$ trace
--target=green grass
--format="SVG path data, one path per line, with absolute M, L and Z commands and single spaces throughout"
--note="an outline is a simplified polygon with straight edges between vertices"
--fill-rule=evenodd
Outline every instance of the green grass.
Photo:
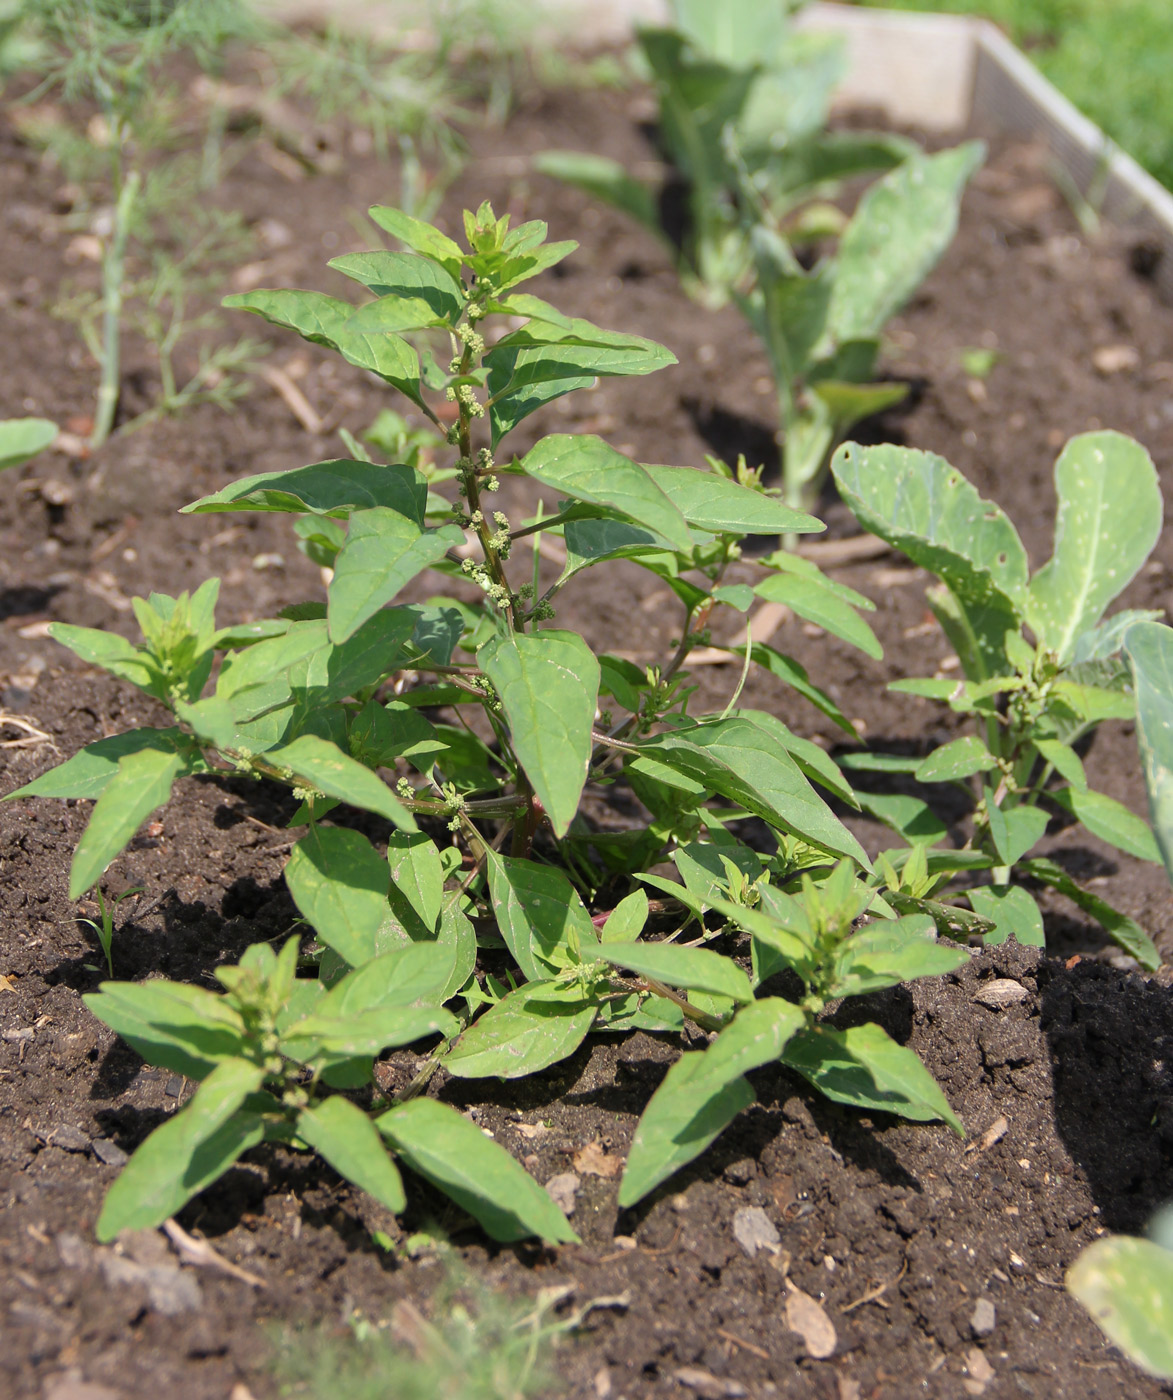
M 958 12 L 984 15 L 1001 25 L 1066 96 L 1117 143 L 1169 187 L 1173 188 L 1173 3 L 1169 0 L 858 0 L 864 4 L 902 9 Z

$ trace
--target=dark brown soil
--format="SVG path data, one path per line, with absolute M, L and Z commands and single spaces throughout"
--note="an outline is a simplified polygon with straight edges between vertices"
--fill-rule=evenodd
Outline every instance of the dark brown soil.
M 115 1165 L 191 1088 L 143 1064 L 85 1012 L 78 995 L 100 982 L 98 946 L 66 898 L 67 869 L 86 811 L 70 804 L 23 801 L 0 812 L 0 1289 L 5 1341 L 0 1393 L 49 1397 L 64 1374 L 110 1388 L 84 1400 L 169 1394 L 194 1399 L 273 1395 L 264 1320 L 384 1319 L 395 1299 L 427 1300 L 438 1270 L 380 1252 L 372 1229 L 399 1241 L 433 1217 L 492 1286 L 520 1294 L 571 1282 L 575 1303 L 625 1293 L 628 1304 L 597 1311 L 559 1358 L 560 1396 L 634 1399 L 656 1395 L 1148 1397 L 1168 1393 L 1122 1360 L 1060 1287 L 1064 1269 L 1099 1230 L 1137 1230 L 1173 1189 L 1173 996 L 1166 976 L 1139 977 L 1064 900 L 1045 898 L 1052 958 L 1013 948 L 983 952 L 962 974 L 881 995 L 851 1012 L 877 1019 L 920 1052 L 965 1120 L 971 1137 L 835 1109 L 783 1071 L 756 1075 L 759 1103 L 645 1209 L 618 1214 L 615 1178 L 584 1173 L 574 1220 L 581 1248 L 493 1250 L 439 1199 L 414 1182 L 409 1216 L 399 1223 L 309 1158 L 259 1150 L 180 1217 L 267 1286 L 202 1272 L 198 1306 L 169 1316 L 142 1282 L 114 1282 L 85 1244 Z M 1134 433 L 1162 466 L 1173 457 L 1173 318 L 1131 270 L 1126 240 L 1084 241 L 1031 151 L 1000 148 L 969 194 L 957 244 L 891 333 L 887 369 L 914 382 L 911 407 L 870 427 L 874 433 L 942 452 L 1011 513 L 1036 563 L 1046 557 L 1053 509 L 1050 465 L 1065 436 L 1098 425 Z M 337 455 L 337 438 L 310 440 L 266 384 L 233 416 L 209 408 L 117 438 L 90 462 L 49 455 L 10 478 L 0 509 L 0 705 L 49 739 L 3 750 L 6 792 L 96 737 L 152 719 L 149 701 L 74 662 L 42 634 L 49 618 L 132 632 L 128 597 L 156 588 L 173 593 L 220 574 L 222 622 L 263 615 L 323 588 L 282 517 L 177 517 L 176 508 L 238 476 Z M 532 430 L 596 431 L 643 460 L 699 464 L 706 450 L 771 462 L 772 405 L 764 360 L 734 311 L 706 315 L 683 299 L 659 247 L 621 218 L 527 172 L 526 155 L 553 144 L 645 159 L 643 98 L 592 92 L 531 105 L 502 133 L 478 132 L 474 158 L 444 211 L 485 198 L 583 244 L 545 293 L 568 311 L 667 342 L 681 364 L 647 380 L 607 382 L 535 416 Z M 112 887 L 144 886 L 115 938 L 116 974 L 202 980 L 254 940 L 281 937 L 295 916 L 281 879 L 289 802 L 245 781 L 190 780 L 111 871 Z M 53 209 L 57 178 L 0 122 L 1 411 L 68 418 L 89 413 L 94 379 L 65 324 L 49 317 L 70 241 Z M 594 1041 L 554 1072 L 501 1088 L 433 1081 L 546 1182 L 593 1140 L 621 1160 L 638 1115 L 679 1045 L 639 1035 Z M 885 693 L 894 676 L 934 672 L 949 650 L 926 616 L 923 576 L 892 555 L 838 575 L 876 600 L 881 664 L 795 623 L 781 639 L 877 745 L 930 748 L 956 727 L 937 707 Z M 349 154 L 342 173 L 291 181 L 256 150 L 235 169 L 221 196 L 255 220 L 278 220 L 295 238 L 269 252 L 254 282 L 345 290 L 324 261 L 360 243 L 348 214 L 395 198 L 395 170 Z M 634 567 L 588 576 L 565 596 L 559 620 L 643 661 L 662 656 L 678 623 L 668 592 Z M 1056 823 L 1046 850 L 1173 949 L 1165 875 Z M 313 349 L 278 336 L 275 354 L 320 413 L 359 432 L 386 401 L 369 379 Z M 1118 725 L 1098 734 L 1087 761 L 1093 783 L 1143 811 L 1133 733 Z M 786 1323 L 786 1257 L 794 1286 L 823 1301 L 839 1335 L 833 1358 L 814 1362 Z M 755 677 L 746 698 L 833 747 L 842 736 L 791 691 Z M 761 1206 L 780 1231 L 782 1253 L 747 1257 L 731 1233 L 735 1211 Z M 1159 608 L 1173 598 L 1171 535 L 1122 602 Z M 968 383 L 957 352 L 981 344 L 1004 354 L 984 386 Z M 994 976 L 1016 980 L 1027 996 L 1009 1009 L 989 1010 L 974 994 Z M 1124 344 L 1139 351 L 1139 366 L 1104 376 L 1092 364 L 1096 350 Z M 736 678 L 722 667 L 698 671 L 703 703 L 724 704 Z M 127 1246 L 144 1265 L 156 1262 L 162 1236 Z M 832 534 L 852 531 L 845 511 L 825 501 Z M 871 850 L 888 844 L 880 827 L 854 823 Z M 993 1330 L 973 1326 L 979 1300 L 994 1303 Z M 129 371 L 141 395 L 150 371 L 131 351 Z

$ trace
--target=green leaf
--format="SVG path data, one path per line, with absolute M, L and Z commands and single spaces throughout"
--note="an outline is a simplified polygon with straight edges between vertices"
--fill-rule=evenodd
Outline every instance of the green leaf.
M 641 745 L 641 755 L 647 755 L 709 790 L 741 805 L 771 825 L 836 854 L 848 855 L 870 869 L 866 853 L 813 789 L 789 755 L 769 733 L 747 719 L 733 718 L 689 726 L 657 736 Z M 638 769 L 639 758 L 631 764 Z
M 1087 781 L 1082 762 L 1073 748 L 1062 740 L 1034 739 L 1034 745 L 1043 759 L 1074 787 L 1086 789 Z
M 298 1113 L 296 1133 L 344 1177 L 398 1215 L 405 1209 L 406 1200 L 400 1175 L 382 1143 L 378 1130 L 362 1110 L 345 1098 L 335 1095 Z
M 583 956 L 594 956 L 597 935 L 587 910 L 564 871 L 519 858 L 499 857 L 489 851 L 487 858 L 489 885 L 498 926 L 509 949 L 528 982 L 538 982 L 579 962 Z
M 632 943 L 639 936 L 647 922 L 649 907 L 647 895 L 642 889 L 637 889 L 622 900 L 609 914 L 600 932 L 600 941 L 604 943 Z
M 22 465 L 50 445 L 57 436 L 58 430 L 56 425 L 48 420 L 32 417 L 0 421 L 0 470 Z
M 454 279 L 459 280 L 464 255 L 458 244 L 430 225 L 396 209 L 382 206 L 373 206 L 368 211 L 370 217 L 377 225 L 409 247 L 440 265 Z
M 731 959 L 703 948 L 685 948 L 672 943 L 638 943 L 634 944 L 601 944 L 595 956 L 640 976 L 654 979 L 671 986 L 727 997 L 736 1002 L 749 1003 L 754 999 L 748 975 Z
M 261 1067 L 249 1061 L 233 1058 L 216 1065 L 187 1105 L 153 1132 L 137 1150 L 107 1194 L 95 1231 L 100 1241 L 108 1241 L 127 1229 L 151 1229 L 178 1212 L 187 1201 L 219 1177 L 244 1151 L 263 1140 L 263 1122 L 257 1114 L 240 1111 L 245 1099 L 259 1089 L 265 1076 Z
M 709 0 L 674 0 L 672 11 L 675 27 L 703 54 L 733 68 L 742 69 L 764 64 L 772 68 L 781 61 L 780 47 L 787 41 L 794 42 L 786 23 L 787 5 L 762 5 L 759 0 L 731 0 L 716 6 Z
M 789 245 L 776 233 L 759 224 L 752 231 L 751 242 L 757 274 L 757 289 L 741 302 L 742 309 L 764 344 L 779 391 L 791 396 L 801 379 L 809 373 L 813 351 L 824 336 L 833 283 L 833 265 L 826 261 L 810 275 L 797 265 Z
M 167 1067 L 196 1081 L 205 1078 L 218 1062 L 241 1055 L 245 1030 L 241 1017 L 222 997 L 197 987 L 162 981 L 150 981 L 141 984 L 104 982 L 99 991 L 82 997 L 91 1012 L 130 1044 L 149 1065 Z
M 860 805 L 855 793 L 844 777 L 837 763 L 816 743 L 795 734 L 772 714 L 752 709 L 739 709 L 733 712 L 738 717 L 748 719 L 773 736 L 788 753 L 808 779 L 820 785 L 849 806 L 858 810 Z
M 892 315 L 899 311 L 948 248 L 956 231 L 961 195 L 967 181 L 985 158 L 985 146 L 979 142 L 968 142 L 932 156 L 914 154 L 867 189 L 839 243 L 835 281 L 829 317 L 831 333 L 840 341 L 878 335 Z
M 200 758 L 187 736 L 178 728 L 159 729 L 144 727 L 96 741 L 73 756 L 5 797 L 5 801 L 21 797 L 36 797 L 98 799 L 117 772 L 119 761 L 128 755 L 147 750 L 183 756 L 190 772 L 195 769 Z
M 838 997 L 866 994 L 926 976 L 945 975 L 969 962 L 968 951 L 955 945 L 937 942 L 934 920 L 924 914 L 893 920 L 877 920 L 851 936 L 840 950 L 831 995 Z
M 532 165 L 540 173 L 570 184 L 628 214 L 658 236 L 663 236 L 655 193 L 651 188 L 629 175 L 620 163 L 610 158 L 586 152 L 550 150 L 537 153 L 532 159 Z
M 332 1015 L 320 1009 L 287 1029 L 281 1040 L 281 1052 L 304 1062 L 317 1059 L 322 1055 L 337 1059 L 378 1054 L 385 1049 L 406 1045 L 436 1033 L 447 1039 L 459 1033 L 459 1021 L 440 1007 L 385 1004 L 368 1008 L 356 1014 Z
M 1013 524 L 996 505 L 983 499 L 961 474 L 935 454 L 891 446 L 865 447 L 850 443 L 838 449 L 831 466 L 842 497 L 864 527 L 907 555 L 913 562 L 938 576 L 962 601 L 1003 611 L 1012 627 L 1026 603 L 1028 565 L 1026 554 Z
M 860 616 L 855 607 L 838 596 L 835 590 L 816 578 L 790 573 L 775 573 L 756 586 L 755 592 L 764 599 L 785 604 L 800 616 L 856 647 L 877 660 L 882 658 L 883 650 L 870 625 Z
M 1038 638 L 1063 663 L 1070 659 L 1080 636 L 1098 623 L 1106 607 L 1134 578 L 1160 536 L 1163 512 L 1162 495 L 1153 461 L 1142 446 L 1119 432 L 1105 431 L 1078 435 L 1068 443 L 1054 466 L 1058 505 L 1053 556 L 1031 579 L 1027 619 Z
M 1042 915 L 1032 895 L 1020 886 L 1003 885 L 976 887 L 966 891 L 966 896 L 976 913 L 994 924 L 994 930 L 984 936 L 986 947 L 1003 943 L 1012 935 L 1021 945 L 1045 947 L 1045 936 Z
M 70 872 L 69 899 L 78 900 L 97 881 L 151 813 L 168 801 L 174 780 L 184 772 L 187 765 L 182 755 L 165 749 L 145 748 L 120 757 L 116 773 L 107 782 L 91 814 L 89 822 L 76 848 Z
M 1057 890 L 1093 918 L 1106 930 L 1116 943 L 1137 960 L 1145 970 L 1154 971 L 1161 966 L 1161 958 L 1148 934 L 1133 920 L 1080 886 L 1056 863 L 1044 858 L 1035 858 L 1022 863 L 1021 872 L 1037 879 Z
M 351 329 L 397 331 L 455 324 L 462 314 L 466 300 L 464 290 L 457 276 L 426 256 L 375 250 L 344 255 L 330 260 L 330 267 L 366 287 L 378 300 L 356 311 L 349 324 Z M 371 311 L 376 312 L 376 320 L 367 319 Z
M 91 665 L 96 665 L 165 702 L 169 698 L 166 679 L 158 665 L 145 649 L 136 646 L 116 633 L 55 622 L 49 625 L 49 635 Z
M 707 1053 L 687 1053 L 670 1068 L 638 1123 L 617 1197 L 621 1209 L 632 1206 L 684 1165 L 705 1151 L 730 1122 L 755 1100 L 754 1091 L 743 1077 L 709 1088 L 702 1096 L 694 1090 L 692 1081 Z
M 440 917 L 443 894 L 444 877 L 438 849 L 432 839 L 422 832 L 411 834 L 396 832 L 389 839 L 387 855 L 393 887 L 410 905 L 429 933 L 434 933 Z
M 643 468 L 685 518 L 687 524 L 711 533 L 760 534 L 809 533 L 825 530 L 825 525 L 813 517 L 793 509 L 776 498 L 741 485 L 718 474 L 689 467 L 649 465 Z
M 423 527 L 428 485 L 418 470 L 403 464 L 386 465 L 340 459 L 317 463 L 289 471 L 269 472 L 242 478 L 219 491 L 182 508 L 182 513 L 211 513 L 231 511 L 307 513 L 344 518 L 352 511 L 384 506 Z
M 1024 805 L 1016 807 L 1002 808 L 995 804 L 991 795 L 987 790 L 986 803 L 991 837 L 998 854 L 1006 866 L 1013 866 L 1042 838 L 1048 823 L 1047 813 L 1040 808 Z
M 399 830 L 414 832 L 417 828 L 413 817 L 381 780 L 367 768 L 344 753 L 333 743 L 313 735 L 302 735 L 291 743 L 266 754 L 267 761 L 278 767 L 287 769 L 325 795 L 382 816 Z
M 1144 767 L 1152 824 L 1169 876 L 1173 881 L 1173 629 L 1151 622 L 1144 622 L 1130 629 L 1125 640 L 1125 650 L 1131 666 L 1136 697 L 1138 743 Z
M 449 549 L 464 542 L 463 532 L 453 525 L 423 532 L 415 522 L 393 509 L 378 507 L 361 511 L 352 518 L 346 542 L 337 557 L 328 595 L 328 621 L 331 640 L 342 643 L 365 621 L 394 598 L 415 576 L 442 558 Z
M 314 826 L 294 847 L 284 872 L 287 885 L 296 905 L 321 940 L 354 968 L 368 962 L 377 952 L 376 936 L 388 913 L 389 868 L 363 834 L 345 828 Z
M 1049 794 L 1058 804 L 1073 815 L 1092 833 L 1108 843 L 1142 860 L 1160 864 L 1162 860 L 1161 852 L 1151 830 L 1146 822 L 1121 803 L 1105 794 L 1086 788 L 1072 786 Z
M 802 904 L 791 896 L 767 886 L 763 892 L 763 909 L 752 910 L 717 897 L 710 899 L 711 908 L 751 934 L 756 984 L 760 984 L 770 973 L 762 971 L 767 965 L 774 971 L 780 965 L 793 968 L 803 980 L 809 982 L 815 966 L 814 933 Z
M 751 649 L 751 660 L 771 674 L 787 683 L 854 740 L 859 742 L 859 735 L 854 726 L 831 696 L 811 682 L 808 674 L 799 662 L 763 643 L 753 643 Z M 744 656 L 745 647 L 731 647 L 730 651 L 735 655 Z
M 389 1140 L 397 1155 L 477 1219 L 492 1238 L 507 1243 L 535 1235 L 551 1243 L 577 1242 L 578 1237 L 551 1198 L 506 1151 L 485 1136 L 477 1126 L 452 1108 L 428 1098 L 419 1098 L 396 1107 L 376 1120 L 376 1127 Z
M 863 810 L 901 835 L 912 845 L 934 846 L 948 837 L 948 827 L 923 800 L 909 794 L 871 794 L 856 789 L 856 794 Z
M 683 514 L 644 467 L 620 453 L 595 435 L 557 435 L 545 436 L 521 461 L 521 469 L 531 478 L 574 499 L 612 509 L 655 532 L 678 550 L 691 551 L 692 541 Z
M 514 751 L 552 824 L 556 836 L 563 837 L 576 814 L 587 774 L 599 682 L 599 667 L 592 651 L 578 633 L 548 629 L 535 633 L 514 633 L 489 640 L 477 653 L 479 664 L 499 695 L 509 728 Z
M 550 981 L 526 984 L 489 1009 L 462 1034 L 444 1060 L 444 1068 L 456 1077 L 514 1079 L 538 1072 L 570 1056 L 582 1042 L 595 1019 L 596 1007 L 594 1001 L 567 1000 L 567 990 Z
M 880 1026 L 871 1023 L 840 1031 L 825 1025 L 814 1026 L 788 1042 L 782 1061 L 805 1076 L 827 1098 L 856 1107 L 889 1112 L 916 1121 L 943 1119 L 961 1137 L 965 1130 L 934 1079 L 913 1050 L 895 1043 Z
M 308 341 L 337 349 L 346 322 L 355 309 L 351 304 L 315 291 L 286 289 L 260 289 L 250 292 L 230 295 L 222 299 L 222 306 L 253 312 L 272 324 L 292 329 Z
M 1123 1235 L 1094 1241 L 1068 1270 L 1065 1281 L 1068 1291 L 1085 1307 L 1110 1341 L 1141 1369 L 1163 1381 L 1173 1380 L 1173 1252 L 1152 1241 Z
M 915 776 L 918 781 L 926 783 L 953 781 L 960 781 L 976 773 L 988 771 L 997 766 L 997 760 L 987 747 L 984 741 L 975 735 L 969 735 L 944 744 L 919 763 L 915 770 Z
M 605 331 L 585 321 L 573 320 L 566 323 L 534 322 L 500 339 L 483 359 L 488 369 L 489 410 L 493 447 L 522 420 L 548 402 L 578 388 L 589 387 L 596 377 L 643 375 L 675 363 L 675 357 L 665 347 L 640 337 Z
M 371 958 L 344 976 L 330 988 L 328 995 L 313 1009 L 315 1013 L 341 1020 L 377 1007 L 394 1006 L 434 1006 L 445 999 L 444 995 L 451 980 L 457 950 L 453 943 L 437 941 L 409 942 L 398 948 Z

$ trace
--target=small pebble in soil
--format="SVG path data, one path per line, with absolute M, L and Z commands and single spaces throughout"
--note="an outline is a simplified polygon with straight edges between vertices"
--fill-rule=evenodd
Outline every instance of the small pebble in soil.
M 100 1161 L 109 1166 L 118 1167 L 124 1166 L 128 1159 L 128 1154 L 111 1139 L 98 1139 L 93 1142 L 92 1149 L 94 1154 Z
M 1023 1002 L 1028 994 L 1025 988 L 1017 981 L 1005 978 L 998 978 L 979 984 L 973 994 L 974 1000 L 993 1009 L 1000 1009 Z
M 992 1334 L 996 1325 L 996 1309 L 994 1304 L 990 1299 L 982 1297 L 976 1301 L 970 1321 L 970 1326 L 975 1338 L 985 1338 Z
M 732 1227 L 734 1238 L 748 1257 L 752 1257 L 761 1249 L 775 1249 L 780 1243 L 780 1235 L 762 1207 L 745 1207 L 735 1212 Z
M 674 1372 L 674 1378 L 681 1385 L 689 1389 L 702 1400 L 737 1400 L 750 1394 L 745 1386 L 734 1380 L 716 1376 L 709 1372 L 696 1367 L 681 1367 Z
M 565 1215 L 570 1216 L 575 1210 L 577 1194 L 581 1185 L 580 1177 L 572 1172 L 556 1174 L 546 1182 L 546 1190 Z

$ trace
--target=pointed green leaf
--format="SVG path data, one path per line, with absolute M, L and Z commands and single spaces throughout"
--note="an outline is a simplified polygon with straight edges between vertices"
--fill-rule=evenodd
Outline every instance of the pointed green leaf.
M 542 439 L 521 462 L 522 470 L 533 479 L 572 498 L 615 510 L 670 542 L 675 549 L 691 551 L 692 543 L 683 515 L 643 466 L 622 455 L 600 438 L 590 435 L 551 435 Z
M 314 1009 L 315 1013 L 341 1020 L 377 1007 L 436 1005 L 442 1001 L 452 973 L 456 950 L 454 944 L 437 941 L 409 942 L 391 951 L 372 958 L 345 975 L 331 987 L 326 997 Z
M 443 1061 L 445 1070 L 458 1077 L 514 1079 L 538 1072 L 568 1057 L 579 1047 L 595 1020 L 596 1008 L 594 1001 L 568 1000 L 566 990 L 553 982 L 538 982 L 521 987 L 485 1012 L 461 1035 Z
M 899 311 L 944 253 L 955 235 L 961 196 L 968 179 L 985 159 L 985 146 L 979 142 L 968 142 L 935 155 L 914 154 L 867 189 L 839 243 L 835 281 L 829 317 L 830 330 L 839 341 L 878 335 L 892 315 Z
M 265 1074 L 260 1066 L 242 1059 L 229 1059 L 215 1066 L 186 1106 L 155 1130 L 137 1150 L 107 1194 L 95 1231 L 99 1239 L 107 1242 L 126 1229 L 151 1229 L 178 1212 L 187 1201 L 219 1177 L 244 1151 L 263 1140 L 263 1122 L 258 1115 L 240 1110 L 246 1098 L 260 1088 Z
M 947 974 L 966 964 L 969 959 L 968 951 L 955 945 L 937 942 L 934 921 L 924 914 L 893 920 L 877 920 L 850 937 L 839 954 L 832 996 L 862 995 L 923 977 Z
M 647 895 L 642 889 L 636 889 L 633 893 L 625 897 L 609 914 L 600 932 L 600 942 L 630 943 L 634 941 L 643 930 L 648 918 L 649 906 Z
M 792 509 L 776 498 L 748 488 L 715 473 L 694 468 L 647 464 L 644 469 L 685 518 L 687 524 L 711 533 L 761 534 L 808 533 L 825 530 L 825 525 L 813 517 Z
M 918 781 L 928 783 L 964 780 L 976 773 L 988 771 L 997 766 L 997 761 L 984 742 L 977 735 L 969 735 L 944 744 L 919 763 L 915 770 L 915 776 Z
M 746 973 L 729 958 L 703 948 L 687 948 L 664 942 L 660 943 L 602 944 L 595 955 L 636 975 L 652 978 L 668 985 L 730 998 L 736 1002 L 749 1003 L 754 999 L 752 989 Z
M 315 291 L 284 289 L 260 289 L 246 293 L 232 294 L 222 299 L 222 306 L 231 309 L 241 309 L 257 314 L 270 323 L 293 330 L 309 341 L 334 348 L 346 322 L 355 309 L 351 304 Z
M 334 1016 L 320 1006 L 314 1013 L 287 1028 L 281 1039 L 281 1052 L 303 1062 L 317 1059 L 323 1055 L 330 1059 L 377 1055 L 385 1049 L 403 1046 L 437 1033 L 447 1039 L 459 1033 L 459 1021 L 440 1007 L 385 1004 L 368 1008 L 360 1012 Z
M 442 558 L 448 549 L 463 543 L 463 532 L 452 524 L 437 530 L 422 531 L 416 522 L 394 510 L 381 507 L 362 511 L 352 517 L 348 537 L 336 560 L 328 597 L 328 621 L 331 640 L 342 643 L 369 617 L 392 600 L 409 581 Z
M 396 209 L 382 206 L 373 206 L 368 211 L 370 217 L 380 227 L 410 248 L 439 264 L 454 279 L 459 280 L 464 255 L 458 244 L 430 225 Z
M 910 794 L 879 794 L 867 793 L 856 789 L 860 804 L 863 810 L 902 836 L 912 845 L 934 846 L 948 837 L 948 828 L 923 800 Z
M 452 1108 L 428 1098 L 419 1098 L 394 1108 L 375 1121 L 377 1129 L 386 1137 L 399 1157 L 477 1219 L 492 1238 L 508 1243 L 534 1235 L 552 1243 L 577 1242 L 578 1237 L 552 1199 L 505 1150 L 484 1135 L 476 1125 Z
M 865 528 L 908 555 L 913 562 L 935 574 L 964 601 L 985 605 L 995 604 L 1013 616 L 1025 606 L 1028 567 L 1025 551 L 1012 523 L 998 507 L 980 497 L 971 484 L 942 458 L 929 453 L 891 446 L 865 447 L 848 443 L 836 453 L 831 466 L 842 497 Z
M 1161 966 L 1161 958 L 1148 934 L 1134 921 L 1079 885 L 1056 863 L 1044 858 L 1035 858 L 1021 863 L 1021 873 L 1035 878 L 1057 890 L 1093 918 L 1106 930 L 1116 943 L 1137 960 L 1146 970 L 1155 971 Z
M 1105 794 L 1086 788 L 1072 786 L 1049 794 L 1057 803 L 1074 816 L 1092 833 L 1108 843 L 1140 859 L 1160 864 L 1162 860 L 1160 849 L 1148 824 L 1121 803 Z
M 427 493 L 426 481 L 416 469 L 403 464 L 386 465 L 341 459 L 321 462 L 290 471 L 262 473 L 242 479 L 183 508 L 182 513 L 206 513 L 230 511 L 308 513 L 344 517 L 352 511 L 384 506 L 414 521 L 422 530 Z
M 124 848 L 146 818 L 169 799 L 173 783 L 187 768 L 184 757 L 173 751 L 145 747 L 120 758 L 116 772 L 106 784 L 91 814 L 89 822 L 76 848 L 70 872 L 69 899 L 78 900 L 95 883 Z
M 98 799 L 117 772 L 119 761 L 128 755 L 149 749 L 184 756 L 191 772 L 199 758 L 189 738 L 178 728 L 159 729 L 144 727 L 96 741 L 65 761 L 5 797 L 5 801 L 20 797 L 40 797 Z
M 635 1132 L 617 1199 L 621 1208 L 631 1207 L 679 1169 L 704 1152 L 738 1114 L 755 1101 L 754 1091 L 743 1077 L 697 1092 L 693 1085 L 693 1076 L 699 1073 L 706 1053 L 695 1052 L 686 1054 L 671 1067 L 644 1112 Z
M 456 276 L 430 258 L 422 255 L 375 250 L 344 255 L 331 260 L 328 265 L 369 289 L 378 300 L 356 312 L 350 326 L 355 329 L 368 311 L 384 302 L 377 321 L 371 322 L 365 329 L 395 331 L 437 325 L 455 325 L 465 306 L 464 290 Z M 403 309 L 396 316 L 396 305 Z
M 489 851 L 487 863 L 490 891 L 500 932 L 527 981 L 537 983 L 593 954 L 598 937 L 587 911 L 566 874 L 559 869 L 514 857 L 499 857 Z
M 600 674 L 598 663 L 582 637 L 573 632 L 549 629 L 534 633 L 516 633 L 491 639 L 477 653 L 479 664 L 499 695 L 509 728 L 514 750 L 558 837 L 564 836 L 577 811 L 589 764 Z
M 1161 1380 L 1173 1380 L 1173 1252 L 1150 1240 L 1121 1236 L 1096 1240 L 1081 1253 L 1066 1275 L 1066 1288 L 1087 1310 L 1113 1344 L 1138 1367 Z
M 751 659 L 771 674 L 786 682 L 854 740 L 859 742 L 859 735 L 854 726 L 831 696 L 810 681 L 808 673 L 799 662 L 763 643 L 754 642 L 751 648 Z M 746 648 L 733 646 L 730 650 L 734 655 L 744 656 Z
M 819 579 L 792 573 L 774 573 L 756 586 L 755 591 L 761 598 L 785 604 L 800 616 L 856 647 L 875 659 L 881 659 L 884 652 L 870 625 L 862 618 L 854 605 L 845 601 Z
M 0 470 L 22 465 L 50 445 L 57 436 L 58 430 L 56 425 L 48 420 L 32 417 L 0 421 Z
M 1109 603 L 1123 591 L 1145 562 L 1161 532 L 1163 505 L 1156 470 L 1145 448 L 1119 432 L 1103 431 L 1078 435 L 1067 444 L 1055 465 L 1055 482 L 1058 499 L 1054 554 L 1031 580 L 1028 619 L 1039 640 L 1063 662 L 1070 659 L 1080 636 L 1098 623 Z
M 862 1108 L 889 1112 L 916 1121 L 942 1119 L 962 1137 L 965 1130 L 936 1082 L 914 1051 L 893 1041 L 881 1027 L 871 1023 L 841 1031 L 822 1024 L 808 1029 L 789 1042 L 782 1056 L 784 1062 L 799 1072 L 831 1100 Z
M 389 870 L 387 864 L 361 833 L 344 828 L 315 826 L 294 846 L 284 872 L 287 885 L 296 905 L 321 940 L 354 968 L 363 965 L 376 955 L 376 936 L 388 913 Z
M 1144 767 L 1152 823 L 1171 881 L 1173 877 L 1173 628 L 1146 621 L 1130 629 L 1125 640 L 1125 649 L 1131 666 L 1136 697 L 1138 742 Z
M 245 1026 L 240 1016 L 223 997 L 197 987 L 162 981 L 150 981 L 141 984 L 104 982 L 97 994 L 91 993 L 82 998 L 91 1012 L 130 1044 L 150 1065 L 167 1067 L 196 1081 L 206 1077 L 219 1061 L 239 1056 L 243 1047 Z
M 789 755 L 769 733 L 745 718 L 733 718 L 685 727 L 657 736 L 641 745 L 641 755 L 647 755 L 719 795 L 740 804 L 770 824 L 816 846 L 856 859 L 864 868 L 870 868 L 866 853 L 813 789 Z M 632 762 L 638 770 L 639 758 Z
M 1047 813 L 1040 808 L 1025 805 L 1004 808 L 995 804 L 987 789 L 986 802 L 991 838 L 1005 866 L 1013 866 L 1042 838 L 1048 823 Z
M 398 830 L 414 832 L 417 828 L 413 817 L 381 780 L 367 768 L 344 753 L 333 743 L 312 735 L 303 735 L 287 745 L 268 754 L 267 759 L 276 766 L 286 768 L 324 794 L 385 817 Z
M 159 699 L 168 700 L 166 678 L 148 653 L 117 634 L 96 629 L 55 622 L 49 625 L 49 635 L 91 665 L 100 666 L 118 678 L 125 680 Z
M 423 832 L 411 833 L 396 832 L 389 838 L 387 855 L 393 886 L 407 901 L 430 934 L 435 932 L 441 913 L 444 879 L 439 852 L 433 840 Z
M 993 931 L 984 935 L 985 946 L 1003 944 L 1012 935 L 1021 945 L 1045 947 L 1045 935 L 1042 915 L 1032 895 L 1020 886 L 978 886 L 965 892 L 975 913 L 994 924 Z
M 344 1177 L 397 1214 L 405 1210 L 406 1200 L 400 1175 L 385 1148 L 376 1127 L 363 1111 L 344 1097 L 335 1095 L 301 1111 L 297 1119 L 297 1134 Z

